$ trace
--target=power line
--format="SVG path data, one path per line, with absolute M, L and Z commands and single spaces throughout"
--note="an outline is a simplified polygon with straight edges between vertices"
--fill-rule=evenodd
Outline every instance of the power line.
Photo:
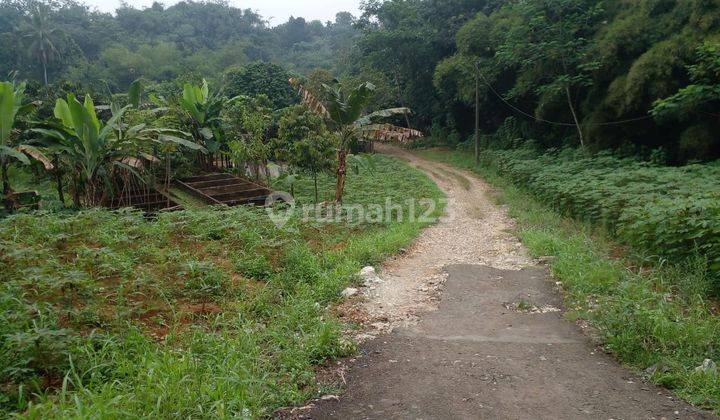
M 576 124 L 572 123 L 560 122 L 539 118 L 515 106 L 509 102 L 500 94 L 493 87 L 479 70 L 476 70 L 482 79 L 484 84 L 489 88 L 492 93 L 496 96 L 507 106 L 516 112 L 536 121 L 559 126 L 576 127 Z M 606 126 L 619 125 L 649 119 L 653 117 L 647 114 L 646 116 L 601 123 L 595 123 L 579 124 L 582 126 Z

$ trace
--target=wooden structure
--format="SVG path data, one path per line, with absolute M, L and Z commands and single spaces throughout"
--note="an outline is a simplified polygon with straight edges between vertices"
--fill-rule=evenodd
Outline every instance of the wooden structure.
M 134 207 L 148 213 L 155 213 L 162 210 L 174 210 L 182 208 L 178 204 L 169 197 L 156 189 L 140 183 L 128 186 L 119 196 L 108 199 L 106 206 L 111 209 L 117 209 L 127 207 Z
M 232 206 L 248 204 L 263 204 L 271 192 L 267 187 L 232 174 L 226 173 L 214 172 L 182 179 L 174 182 L 175 186 L 210 205 L 225 205 Z
M 17 211 L 23 209 L 37 210 L 40 209 L 41 197 L 37 191 L 25 191 L 23 192 L 14 192 L 3 198 L 1 204 L 6 207 L 11 209 L 11 211 Z M 0 198 L 2 198 L 1 192 L 0 194 Z
M 248 204 L 264 204 L 270 193 L 268 188 L 245 178 L 222 171 L 232 169 L 232 162 L 222 159 L 214 164 L 210 172 L 175 181 L 170 185 L 153 185 L 142 180 L 132 171 L 125 170 L 119 171 L 114 180 L 114 190 L 116 194 L 103 200 L 105 206 L 112 209 L 117 209 L 125 207 L 134 207 L 151 214 L 156 212 L 177 210 L 191 205 L 223 205 L 232 206 Z M 146 162 L 133 158 L 134 161 L 122 162 L 135 168 L 143 168 Z

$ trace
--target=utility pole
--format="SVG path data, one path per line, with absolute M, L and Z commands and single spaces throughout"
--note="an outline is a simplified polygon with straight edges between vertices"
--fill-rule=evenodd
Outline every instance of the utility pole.
M 401 107 L 405 108 L 404 101 L 403 103 L 402 97 L 402 93 L 400 88 L 400 84 L 399 77 L 397 69 L 397 65 L 396 64 L 394 71 L 394 77 L 396 86 L 398 101 Z M 407 110 L 406 109 L 403 113 L 406 121 L 407 128 L 412 128 L 410 124 L 410 120 L 409 119 Z
M 480 70 L 478 61 L 475 64 L 475 128 L 475 165 L 478 166 L 480 162 L 480 138 L 479 121 L 480 117 L 479 104 L 479 74 Z

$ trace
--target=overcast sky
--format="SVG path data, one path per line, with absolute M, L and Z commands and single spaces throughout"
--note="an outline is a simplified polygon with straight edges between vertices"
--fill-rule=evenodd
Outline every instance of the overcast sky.
M 285 22 L 290 16 L 303 17 L 308 20 L 318 19 L 322 21 L 333 20 L 337 12 L 348 11 L 357 16 L 359 12 L 358 6 L 361 0 L 228 0 L 231 5 L 245 9 L 249 8 L 255 10 L 271 22 L 272 26 Z M 121 4 L 121 0 L 84 0 L 85 3 L 105 12 L 113 12 Z M 140 8 L 150 6 L 154 0 L 125 0 L 129 4 Z M 162 0 L 159 1 L 167 6 L 178 2 L 178 0 Z

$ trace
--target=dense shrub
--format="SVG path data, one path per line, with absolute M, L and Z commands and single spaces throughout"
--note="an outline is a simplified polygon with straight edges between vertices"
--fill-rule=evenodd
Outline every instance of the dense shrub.
M 553 152 L 538 156 L 532 150 L 520 149 L 505 151 L 487 151 L 482 154 L 485 163 L 497 167 L 500 172 L 515 182 L 526 186 L 542 200 L 571 215 L 607 228 L 621 240 L 645 256 L 677 261 L 699 254 L 707 258 L 713 271 L 720 271 L 720 163 L 674 167 L 662 166 L 630 159 L 621 159 L 605 154 L 588 157 L 573 151 Z

